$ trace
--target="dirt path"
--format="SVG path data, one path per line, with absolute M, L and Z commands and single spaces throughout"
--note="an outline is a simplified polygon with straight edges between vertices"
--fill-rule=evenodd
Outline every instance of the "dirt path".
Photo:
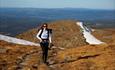
M 41 51 L 32 51 L 30 52 L 25 54 L 21 57 L 20 58 L 19 62 L 18 60 L 17 63 L 17 70 L 32 70 L 30 69 L 34 70 L 37 70 L 38 64 L 39 66 L 41 62 L 39 61 L 41 61 L 40 57 L 41 55 Z
M 35 51 L 31 51 L 28 53 L 26 53 L 19 58 L 19 60 L 17 60 L 17 66 L 16 70 L 38 70 L 39 66 L 44 64 L 44 65 L 46 65 L 46 68 L 47 66 L 50 70 L 51 69 L 50 65 L 49 66 L 47 65 L 43 63 L 41 56 L 42 56 L 42 51 L 40 50 L 36 51 L 38 50 L 33 50 Z M 49 64 L 53 64 L 54 64 L 55 56 L 58 50 L 59 51 L 61 49 L 63 48 L 61 48 L 54 47 L 50 50 L 49 51 L 48 55 L 49 53 L 48 58 L 48 60 Z

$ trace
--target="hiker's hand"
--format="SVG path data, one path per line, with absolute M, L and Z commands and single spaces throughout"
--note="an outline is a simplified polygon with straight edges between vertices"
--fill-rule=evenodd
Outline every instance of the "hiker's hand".
M 53 43 L 49 43 L 48 49 L 51 50 L 51 46 L 52 48 L 51 44 Z
M 40 42 L 42 42 L 42 39 L 40 39 Z
M 54 46 L 52 45 L 54 44 L 50 43 L 50 47 Z
M 50 43 L 51 46 L 54 44 Z

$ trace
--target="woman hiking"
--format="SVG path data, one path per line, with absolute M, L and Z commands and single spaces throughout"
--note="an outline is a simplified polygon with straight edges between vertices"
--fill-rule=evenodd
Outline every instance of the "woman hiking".
M 42 57 L 44 63 L 48 64 L 47 60 L 48 54 L 49 45 L 52 43 L 51 37 L 52 31 L 52 29 L 48 29 L 48 27 L 47 23 L 44 23 L 37 34 L 37 37 L 40 41 L 40 45 L 42 49 L 43 52 Z

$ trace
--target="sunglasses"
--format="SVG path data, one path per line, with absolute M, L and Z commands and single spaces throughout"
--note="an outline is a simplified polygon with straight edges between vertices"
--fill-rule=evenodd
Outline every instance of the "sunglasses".
M 48 26 L 44 26 L 42 27 L 46 27 Z

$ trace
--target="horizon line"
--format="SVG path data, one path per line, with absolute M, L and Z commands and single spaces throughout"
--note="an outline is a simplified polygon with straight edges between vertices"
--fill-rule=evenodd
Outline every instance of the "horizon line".
M 81 8 L 69 7 L 59 7 L 55 8 L 51 7 L 53 8 L 49 7 L 51 8 L 41 7 L 0 7 L 1 8 L 27 8 L 40 9 L 85 9 L 98 10 L 115 10 L 115 9 L 106 9 L 94 8 Z

